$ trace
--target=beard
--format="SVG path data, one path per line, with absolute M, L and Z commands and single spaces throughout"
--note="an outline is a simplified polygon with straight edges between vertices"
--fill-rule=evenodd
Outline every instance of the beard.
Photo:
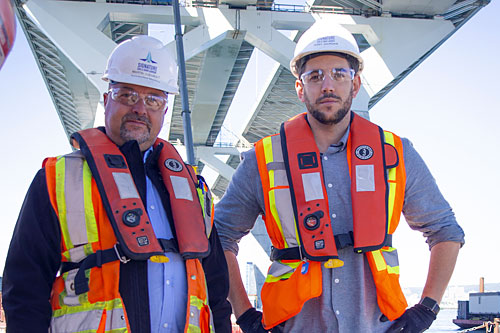
M 342 121 L 349 111 L 351 107 L 352 103 L 353 95 L 353 88 L 351 85 L 351 89 L 348 96 L 344 102 L 341 97 L 332 93 L 328 93 L 323 95 L 316 100 L 315 103 L 311 103 L 311 101 L 304 90 L 305 104 L 308 111 L 316 120 L 322 124 L 327 125 L 332 125 L 337 124 Z M 318 105 L 324 98 L 333 98 L 337 99 L 342 103 L 339 109 L 329 117 L 326 113 L 319 110 Z M 331 105 L 327 108 L 331 109 Z
M 125 142 L 133 140 L 137 141 L 139 145 L 146 142 L 150 139 L 151 124 L 150 120 L 146 117 L 133 114 L 129 114 L 123 117 L 122 122 L 120 129 L 120 136 Z M 141 127 L 140 130 L 136 129 L 129 129 L 130 124 L 127 124 L 127 120 L 135 120 L 143 122 L 146 124 L 146 128 Z

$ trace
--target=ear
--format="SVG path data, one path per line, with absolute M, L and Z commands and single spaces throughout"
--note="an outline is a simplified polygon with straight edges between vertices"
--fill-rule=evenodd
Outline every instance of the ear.
M 106 93 L 103 93 L 103 101 L 104 107 L 106 107 L 108 100 L 108 96 L 109 98 L 108 92 L 104 92 Z
M 302 80 L 297 79 L 295 82 L 295 87 L 297 95 L 300 101 L 304 102 L 304 87 L 302 82 L 300 81 Z
M 360 75 L 358 74 L 356 74 L 353 80 L 353 90 L 352 95 L 353 99 L 358 93 L 361 87 L 361 82 Z

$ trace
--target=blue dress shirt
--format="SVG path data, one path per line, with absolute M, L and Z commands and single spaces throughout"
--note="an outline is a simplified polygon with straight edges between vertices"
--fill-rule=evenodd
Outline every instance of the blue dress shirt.
M 148 276 L 149 296 L 151 327 L 151 332 L 180 332 L 184 331 L 187 303 L 187 285 L 185 264 L 180 254 L 170 252 L 165 254 L 170 260 L 166 263 L 156 263 L 148 260 Z M 147 211 L 154 231 L 157 238 L 169 239 L 174 238 L 166 213 L 157 190 L 153 185 L 150 179 L 146 176 L 147 200 Z M 144 162 L 152 150 L 151 147 L 144 155 Z

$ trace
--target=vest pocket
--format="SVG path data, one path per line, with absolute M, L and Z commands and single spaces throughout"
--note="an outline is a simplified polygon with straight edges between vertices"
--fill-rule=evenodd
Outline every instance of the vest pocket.
M 285 272 L 280 278 L 273 275 L 273 279 L 268 276 L 261 292 L 263 308 L 263 320 L 265 328 L 269 329 L 294 316 L 301 311 L 304 303 L 310 299 L 321 295 L 322 287 L 321 262 L 309 261 L 295 261 L 288 260 L 280 262 L 285 265 L 292 267 L 290 271 L 283 268 L 271 265 L 269 273 L 273 270 L 277 273 L 278 271 Z M 293 273 L 287 278 L 286 277 L 293 269 Z

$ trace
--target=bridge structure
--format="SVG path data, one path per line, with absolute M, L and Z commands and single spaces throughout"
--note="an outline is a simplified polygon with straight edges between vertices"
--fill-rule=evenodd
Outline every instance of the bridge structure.
M 210 174 L 212 189 L 217 196 L 222 196 L 239 161 L 239 153 L 264 136 L 276 133 L 284 120 L 303 111 L 303 104 L 295 97 L 294 80 L 289 68 L 296 41 L 304 31 L 319 19 L 328 18 L 346 27 L 355 37 L 365 62 L 365 69 L 361 75 L 362 87 L 352 106 L 353 110 L 368 118 L 370 109 L 482 8 L 488 4 L 490 0 L 306 0 L 282 0 L 290 3 L 281 3 L 271 0 L 183 0 L 180 11 L 184 32 L 184 46 L 195 155 L 199 168 Z M 62 125 L 68 137 L 76 131 L 103 123 L 102 94 L 108 87 L 101 79 L 108 55 L 118 43 L 139 34 L 157 33 L 166 38 L 167 45 L 175 55 L 173 33 L 174 15 L 170 0 L 13 0 L 20 23 L 29 43 Z M 260 273 L 267 272 L 266 253 L 271 248 L 262 223 L 257 223 L 247 245 L 256 248 L 251 259 L 243 258 L 243 262 L 254 261 Z M 162 136 L 182 148 L 184 140 L 180 98 L 175 98 L 169 109 Z

